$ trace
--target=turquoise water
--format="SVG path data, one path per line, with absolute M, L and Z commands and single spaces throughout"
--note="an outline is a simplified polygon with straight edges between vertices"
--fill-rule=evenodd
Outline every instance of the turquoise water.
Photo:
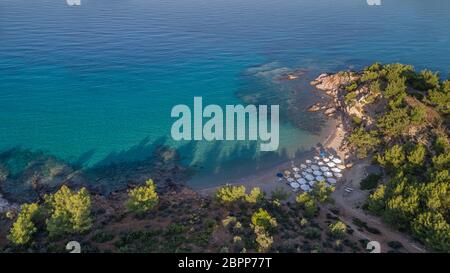
M 204 104 L 240 104 L 243 94 L 261 95 L 264 102 L 285 104 L 279 155 L 270 155 L 281 160 L 311 146 L 318 140 L 317 124 L 322 124 L 318 117 L 301 112 L 303 116 L 293 121 L 288 114 L 292 112 L 292 99 L 303 108 L 318 99 L 307 85 L 309 78 L 287 83 L 277 80 L 282 73 L 299 68 L 306 69 L 310 77 L 324 71 L 334 71 L 344 68 L 359 68 L 375 61 L 412 63 L 417 69 L 430 68 L 447 75 L 450 71 L 450 0 L 397 0 L 383 1 L 381 6 L 368 6 L 364 0 L 288 0 L 282 1 L 242 0 L 131 0 L 82 0 L 82 6 L 70 7 L 63 0 L 1 0 L 0 6 L 0 151 L 15 147 L 44 151 L 64 160 L 88 167 L 115 162 L 142 159 L 149 154 L 132 149 L 138 145 L 150 146 L 156 142 L 177 145 L 170 140 L 170 109 L 177 104 L 192 104 L 194 96 L 203 96 Z M 197 143 L 193 149 L 180 149 L 184 161 L 201 169 L 203 173 L 216 173 L 227 166 L 232 170 L 236 161 L 239 166 L 260 156 L 252 145 L 246 147 L 223 144 Z

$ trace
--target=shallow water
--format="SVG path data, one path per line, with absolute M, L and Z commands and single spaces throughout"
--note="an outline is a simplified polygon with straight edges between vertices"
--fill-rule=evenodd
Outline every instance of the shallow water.
M 0 8 L 0 151 L 19 146 L 26 149 L 41 150 L 67 161 L 88 167 L 115 162 L 144 159 L 148 154 L 145 148 L 161 142 L 181 146 L 182 159 L 204 175 L 226 171 L 231 172 L 237 166 L 249 170 L 266 162 L 285 159 L 315 144 L 319 138 L 317 124 L 322 124 L 318 117 L 304 113 L 293 119 L 289 115 L 316 101 L 317 97 L 307 85 L 307 78 L 292 82 L 277 82 L 277 76 L 293 69 L 305 68 L 311 76 L 324 71 L 334 71 L 344 68 L 359 68 L 375 61 L 412 63 L 417 69 L 428 68 L 441 71 L 444 76 L 450 72 L 450 0 L 399 0 L 383 1 L 381 6 L 368 6 L 364 0 L 306 0 L 302 1 L 220 0 L 135 0 L 131 1 L 109 0 L 82 0 L 81 6 L 71 7 L 62 0 L 6 0 L 1 0 Z M 281 104 L 285 123 L 281 131 L 282 146 L 278 154 L 260 155 L 254 146 L 217 143 L 174 144 L 170 139 L 170 109 L 176 104 L 192 104 L 193 96 L 203 96 L 205 104 L 238 104 L 245 95 L 257 96 L 266 102 Z

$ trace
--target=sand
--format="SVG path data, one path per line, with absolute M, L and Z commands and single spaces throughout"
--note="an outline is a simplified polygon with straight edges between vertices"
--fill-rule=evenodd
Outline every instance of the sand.
M 279 182 L 276 176 L 277 173 L 282 172 L 287 169 L 292 169 L 293 165 L 298 167 L 305 159 L 310 159 L 317 154 L 313 151 L 309 151 L 304 153 L 301 157 L 293 159 L 273 167 L 256 172 L 254 174 L 230 181 L 228 184 L 233 185 L 242 185 L 246 186 L 248 192 L 253 187 L 259 187 L 268 195 L 276 189 L 283 188 L 286 192 L 295 193 L 290 186 L 283 182 Z M 316 147 L 317 151 L 320 147 L 326 150 L 335 153 L 340 157 L 343 158 L 343 152 L 339 150 L 345 135 L 340 116 L 338 118 L 331 120 L 325 131 L 326 138 Z M 214 186 L 212 187 L 204 188 L 195 190 L 202 195 L 213 195 L 220 186 Z M 291 199 L 295 198 L 295 194 L 291 194 Z

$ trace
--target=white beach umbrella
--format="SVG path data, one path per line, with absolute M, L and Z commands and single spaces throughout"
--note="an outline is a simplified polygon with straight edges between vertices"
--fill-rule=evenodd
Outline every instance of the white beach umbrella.
M 331 184 L 336 184 L 337 180 L 333 178 L 327 178 L 327 182 Z
M 315 161 L 316 160 L 320 160 L 321 159 L 317 156 L 314 156 Z
M 328 158 L 332 160 L 333 158 L 334 160 L 334 156 L 332 155 L 331 154 Z
M 334 167 L 337 165 L 335 163 L 331 162 L 330 162 L 326 164 L 330 167 Z
M 320 161 L 316 164 L 318 164 L 320 166 L 324 165 L 324 162 Z
M 322 176 L 316 176 L 316 181 L 321 182 L 319 181 L 323 181 L 326 179 Z
M 299 172 L 301 170 L 299 168 L 295 167 L 294 167 L 291 169 L 295 172 Z
M 296 181 L 300 184 L 305 184 L 308 182 L 303 178 L 301 178 Z
M 308 172 L 304 171 L 302 173 L 303 177 L 304 176 L 308 175 Z
M 303 164 L 302 164 L 299 166 L 303 169 L 306 169 L 307 167 L 307 165 Z
M 313 171 L 318 171 L 320 169 L 319 166 L 315 165 L 311 165 L 311 169 L 315 170 Z
M 289 177 L 288 179 L 287 177 L 287 181 L 290 182 L 294 182 L 295 180 L 294 179 Z
M 338 158 L 334 158 L 332 161 L 337 164 L 339 164 L 343 162 Z
M 306 179 L 310 181 L 314 180 L 315 179 L 314 176 L 313 176 L 309 174 L 305 176 Z
M 292 173 L 290 171 L 286 170 L 285 169 L 284 173 L 287 177 L 288 176 Z
M 296 189 L 300 187 L 300 185 L 299 184 L 295 182 L 291 182 L 290 185 L 292 188 Z
M 294 178 L 298 178 L 297 179 L 301 177 L 301 175 L 297 173 L 295 173 L 294 176 Z
M 329 167 L 323 166 L 319 168 L 322 170 L 320 171 L 325 171 L 323 172 L 328 171 L 331 169 Z
M 334 173 L 334 174 L 337 178 L 341 178 L 343 175 L 340 173 Z
M 336 173 L 340 173 L 342 171 L 338 168 L 332 168 L 331 170 Z
M 315 171 L 312 173 L 316 176 L 318 176 L 322 175 L 322 172 L 321 171 Z
M 307 171 L 305 172 L 311 173 L 314 171 L 310 168 L 309 168 L 305 170 Z
M 306 162 L 305 160 L 306 164 L 311 164 L 313 162 L 310 160 L 306 160 Z
M 338 164 L 337 167 L 342 170 L 344 170 L 346 168 L 345 165 L 341 164 Z
M 324 163 L 325 162 L 329 162 L 331 160 L 328 158 L 323 158 Z
M 328 171 L 326 172 L 324 172 L 324 176 L 328 177 L 332 177 L 333 175 L 334 174 Z
M 311 189 L 308 185 L 304 184 L 306 185 L 301 185 L 301 189 L 305 191 L 310 191 Z

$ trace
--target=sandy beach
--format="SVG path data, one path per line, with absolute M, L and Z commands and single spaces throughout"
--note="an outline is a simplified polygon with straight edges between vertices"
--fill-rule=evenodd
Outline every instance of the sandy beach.
M 291 188 L 285 183 L 278 181 L 276 174 L 285 170 L 290 169 L 294 166 L 298 166 L 306 160 L 311 158 L 316 155 L 319 148 L 326 150 L 338 155 L 339 157 L 344 158 L 343 153 L 339 148 L 343 141 L 345 133 L 342 124 L 341 116 L 337 116 L 328 120 L 327 126 L 324 130 L 323 136 L 323 140 L 319 143 L 310 151 L 306 151 L 302 156 L 263 170 L 255 172 L 254 174 L 230 181 L 228 184 L 233 185 L 244 185 L 249 189 L 255 187 L 259 187 L 268 195 L 276 189 L 284 189 L 285 191 L 294 193 Z M 214 186 L 212 187 L 199 189 L 196 191 L 202 195 L 213 195 L 214 193 L 220 186 Z M 291 194 L 290 199 L 295 198 L 295 194 Z

